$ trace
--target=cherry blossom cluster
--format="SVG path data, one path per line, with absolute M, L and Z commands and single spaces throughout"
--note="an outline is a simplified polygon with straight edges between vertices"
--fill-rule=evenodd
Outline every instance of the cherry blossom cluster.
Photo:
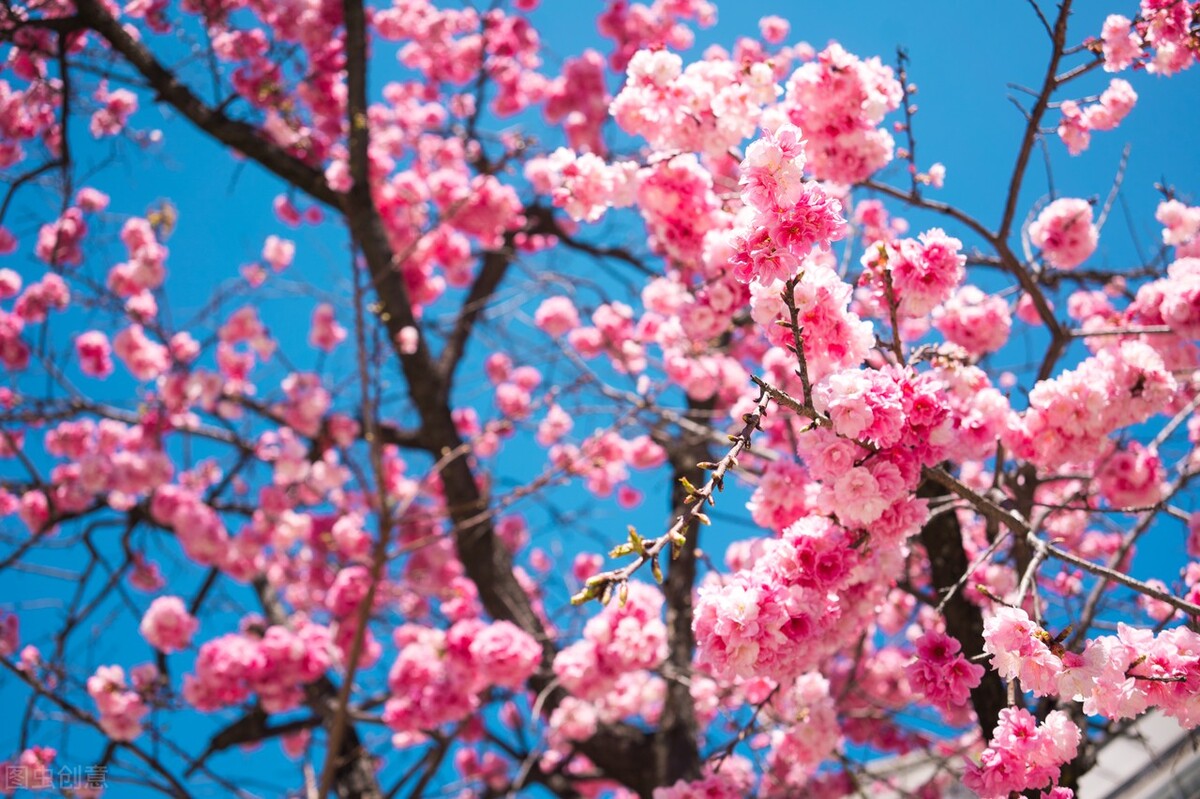
M 1169 0 L 1142 0 L 1136 22 L 1118 14 L 1109 15 L 1104 22 L 1101 35 L 1101 48 L 1105 71 L 1118 72 L 1135 65 L 1143 65 L 1148 72 L 1170 75 L 1189 68 L 1200 53 L 1193 34 L 1192 23 L 1198 4 L 1194 2 L 1173 2 Z
M 107 81 L 102 80 L 92 97 L 100 106 L 92 115 L 90 123 L 90 131 L 95 138 L 111 137 L 120 134 L 126 126 L 131 115 L 136 112 L 138 105 L 137 95 L 127 89 L 108 90 Z
M 151 711 L 138 688 L 144 689 L 147 683 L 152 683 L 154 678 L 145 681 L 146 669 L 135 670 L 133 689 L 126 681 L 125 672 L 119 665 L 100 666 L 87 681 L 87 690 L 99 713 L 99 723 L 105 734 L 115 741 L 132 741 L 142 733 L 142 719 Z M 155 668 L 150 664 L 149 671 L 154 674 Z
M 50 483 L 44 487 L 31 489 L 21 497 L 19 513 L 32 532 L 41 532 L 53 514 L 61 515 L 82 512 L 98 500 L 117 510 L 127 509 L 170 479 L 174 469 L 172 461 L 161 448 L 154 414 L 149 414 L 145 424 L 132 426 L 108 419 L 97 422 L 90 419 L 63 422 L 47 431 L 42 442 L 46 454 L 63 460 L 50 471 Z
M 564 687 L 573 694 L 584 699 L 593 699 L 609 692 L 623 674 L 656 667 L 666 656 L 667 637 L 665 625 L 662 621 L 663 596 L 659 590 L 645 583 L 630 582 L 624 603 L 613 602 L 587 622 L 582 639 L 562 649 L 554 659 L 554 672 Z
M 644 137 L 657 150 L 695 152 L 718 157 L 754 133 L 763 106 L 774 101 L 782 90 L 776 83 L 773 68 L 762 61 L 745 66 L 725 59 L 707 59 L 684 66 L 680 56 L 665 50 L 642 50 L 635 54 L 628 64 L 626 84 L 612 102 L 610 113 L 624 131 Z
M 389 697 L 384 709 L 383 720 L 396 734 L 399 746 L 409 736 L 466 718 L 480 706 L 480 692 L 491 686 L 518 690 L 541 663 L 542 649 L 533 638 L 509 622 L 484 623 L 478 620 L 462 620 L 443 630 L 408 623 L 395 629 L 394 637 L 399 653 L 388 674 Z
M 613 40 L 616 46 L 610 55 L 609 61 L 614 70 L 624 70 L 636 53 L 649 48 L 668 46 L 678 49 L 688 49 L 694 43 L 694 33 L 685 21 L 692 20 L 701 27 L 709 27 L 716 23 L 717 7 L 708 0 L 654 0 L 649 4 L 624 0 L 608 0 L 608 7 L 597 19 L 598 30 L 602 35 Z
M 820 516 L 804 517 L 785 530 L 782 538 L 764 541 L 752 568 L 736 572 L 725 581 L 701 585 L 693 626 L 698 645 L 697 661 L 718 679 L 758 676 L 786 679 L 814 667 L 824 657 L 833 652 L 866 623 L 874 603 L 880 599 L 877 575 L 896 567 L 897 549 L 883 543 L 866 551 L 853 545 L 860 535 Z M 901 540 L 913 532 L 921 522 L 921 508 L 908 506 L 877 525 L 880 531 Z
M 15 372 L 23 371 L 28 367 L 31 353 L 30 347 L 23 335 L 27 324 L 35 325 L 44 323 L 51 311 L 60 312 L 67 308 L 71 300 L 70 290 L 65 281 L 56 273 L 48 273 L 38 281 L 22 288 L 22 278 L 12 270 L 0 270 L 0 301 L 17 297 L 10 312 L 0 308 L 0 361 L 6 369 Z
M 1164 225 L 1162 236 L 1164 244 L 1175 247 L 1176 256 L 1180 258 L 1189 257 L 1200 257 L 1200 207 L 1192 207 L 1173 199 L 1162 202 L 1157 208 L 1156 219 Z
M 547 122 L 554 125 L 561 125 L 572 150 L 603 155 L 607 149 L 602 137 L 602 125 L 607 120 L 610 100 L 606 85 L 605 65 L 603 55 L 589 48 L 576 58 L 569 58 L 565 61 L 562 74 L 548 83 L 545 89 L 546 98 L 544 111 Z
M 1002 433 L 1008 429 L 1012 414 L 1009 400 L 991 381 L 983 370 L 975 366 L 964 365 L 959 360 L 947 359 L 934 373 L 941 383 L 942 397 L 949 409 L 954 431 L 948 446 L 952 459 L 963 462 L 981 460 L 993 454 Z
M 805 144 L 798 128 L 786 124 L 767 132 L 750 146 L 742 163 L 740 185 L 742 198 L 753 213 L 744 226 L 740 226 L 732 233 L 734 245 L 733 275 L 745 284 L 755 280 L 765 284 L 794 277 L 799 272 L 801 260 L 815 248 L 827 249 L 830 243 L 844 237 L 846 232 L 845 220 L 841 217 L 841 203 L 828 195 L 816 182 L 804 180 Z
M 694 625 L 698 647 L 698 660 L 717 676 L 793 676 L 819 661 L 865 621 L 863 600 L 874 601 L 877 576 L 890 569 L 904 542 L 922 523 L 927 513 L 923 502 L 911 498 L 922 463 L 935 463 L 944 453 L 940 444 L 948 441 L 952 421 L 949 410 L 938 398 L 935 379 L 885 370 L 847 371 L 834 373 L 814 386 L 814 407 L 829 418 L 832 429 L 816 428 L 800 437 L 800 452 L 808 471 L 792 469 L 785 473 L 804 515 L 783 530 L 781 539 L 765 541 L 751 563 L 723 583 L 701 586 Z M 810 490 L 804 488 L 806 476 L 818 484 Z
M 780 110 L 808 136 L 809 168 L 818 179 L 850 184 L 865 180 L 893 159 L 894 142 L 889 132 L 878 126 L 886 114 L 898 108 L 903 96 L 903 90 L 890 67 L 885 66 L 875 57 L 863 60 L 848 52 L 839 44 L 831 43 L 816 59 L 799 67 L 787 84 L 787 94 Z
M 1179 336 L 1186 339 L 1195 339 L 1200 333 L 1200 257 L 1187 257 L 1176 260 L 1168 266 L 1166 278 L 1148 283 L 1140 287 L 1130 311 L 1135 320 L 1144 324 L 1167 324 Z
M 932 317 L 934 327 L 945 336 L 946 340 L 961 347 L 974 356 L 981 356 L 1001 349 L 1007 341 L 1012 327 L 1012 321 L 1008 304 L 1003 298 L 987 294 L 976 286 L 967 285 L 960 288 L 938 308 L 934 310 Z
M 706 764 L 706 774 L 699 780 L 689 782 L 681 780 L 668 787 L 656 788 L 653 793 L 653 799 L 736 799 L 751 794 L 754 782 L 754 771 L 751 762 L 745 758 L 737 755 L 733 755 L 726 758 L 717 765 Z
M 184 675 L 183 698 L 197 710 L 210 711 L 239 704 L 255 694 L 268 712 L 282 712 L 299 706 L 303 701 L 305 685 L 321 677 L 342 656 L 332 642 L 330 628 L 302 619 L 293 622 L 292 626 L 274 625 L 266 626 L 259 619 L 248 618 L 243 621 L 243 630 L 208 640 L 200 646 L 192 673 Z
M 1058 128 L 1058 134 L 1072 155 L 1077 155 L 1088 148 L 1092 130 L 1106 131 L 1115 129 L 1137 102 L 1138 96 L 1129 83 L 1121 79 L 1112 79 L 1109 85 L 1100 96 L 1098 103 L 1081 108 L 1078 102 L 1071 100 L 1063 101 L 1060 107 L 1062 118 Z
M 934 228 L 920 234 L 918 238 L 876 240 L 865 252 L 861 260 L 864 270 L 861 282 L 872 290 L 875 303 L 883 309 L 895 304 L 897 314 L 903 317 L 923 317 L 948 298 L 964 277 L 965 256 L 961 254 L 962 241 L 947 235 L 941 228 Z M 856 208 L 857 223 L 873 233 L 889 233 L 887 219 L 871 222 L 874 214 L 860 204 Z
M 174 596 L 163 596 L 155 599 L 146 612 L 141 621 L 140 632 L 155 649 L 165 653 L 169 653 L 185 649 L 190 646 L 192 638 L 199 626 L 199 622 L 188 611 L 181 598 Z
M 938 706 L 952 710 L 966 708 L 970 698 L 970 691 L 978 685 L 984 673 L 983 667 L 968 661 L 961 652 L 961 644 L 955 639 L 935 630 L 926 633 L 916 641 L 916 660 L 906 667 L 906 675 L 914 690 L 922 693 L 927 700 Z
M 1040 382 L 1030 391 L 1029 406 L 1003 438 L 1012 451 L 1046 469 L 1053 469 L 1068 463 L 1085 463 L 1104 453 L 1111 432 L 1143 421 L 1164 409 L 1177 385 L 1173 376 L 1165 367 L 1161 356 L 1150 346 L 1141 342 L 1123 342 L 1118 347 L 1106 349 L 1053 379 Z
M 587 152 L 579 154 L 565 148 L 559 148 L 547 157 L 532 159 L 527 163 L 525 173 L 537 191 L 551 196 L 556 206 L 562 208 L 573 220 L 595 222 L 611 207 L 626 207 L 633 204 L 636 192 L 638 168 L 635 162 L 620 162 L 609 164 L 596 154 Z
M 1050 265 L 1060 269 L 1072 269 L 1085 261 L 1095 251 L 1098 241 L 1098 230 L 1093 221 L 1093 211 L 1090 203 L 1082 199 L 1064 198 L 1051 202 L 1028 228 L 1031 242 L 1042 250 L 1043 256 Z
M 1135 717 L 1154 706 L 1189 728 L 1200 722 L 1200 700 L 1195 689 L 1200 676 L 1200 638 L 1186 627 L 1173 627 L 1158 633 L 1120 623 L 1117 634 L 1088 639 L 1081 654 L 1066 650 L 1020 608 L 1000 607 L 984 624 L 985 651 L 992 655 L 992 666 L 1006 679 L 1019 678 L 1023 687 L 1040 696 L 1050 695 L 1083 703 L 1084 713 L 1118 719 Z
M 1050 788 L 1057 782 L 1060 767 L 1075 757 L 1081 738 L 1081 732 L 1064 711 L 1052 709 L 1041 723 L 1026 709 L 1009 707 L 1000 712 L 1000 718 L 987 747 L 983 752 L 978 765 L 970 764 L 963 778 L 963 784 L 983 799 L 999 799 L 1031 789 Z M 1053 799 L 1068 799 L 1074 794 L 1068 790 L 1054 788 L 1049 795 Z
M 706 249 L 712 237 L 730 226 L 728 213 L 722 210 L 716 194 L 713 174 L 703 165 L 695 154 L 687 153 L 655 162 L 641 173 L 636 196 L 638 209 L 646 224 L 651 247 L 674 263 L 685 265 L 706 260 Z
M 1155 505 L 1163 497 L 1166 474 L 1165 468 L 1156 450 L 1142 445 L 1137 442 L 1132 442 L 1102 460 L 1097 476 L 1100 494 L 1114 507 L 1146 507 Z
M 771 701 L 771 711 L 781 722 L 769 735 L 767 762 L 763 775 L 763 794 L 770 796 L 785 796 L 807 786 L 821 764 L 839 748 L 843 737 L 838 718 L 838 708 L 830 680 L 817 672 L 809 672 L 798 677 Z

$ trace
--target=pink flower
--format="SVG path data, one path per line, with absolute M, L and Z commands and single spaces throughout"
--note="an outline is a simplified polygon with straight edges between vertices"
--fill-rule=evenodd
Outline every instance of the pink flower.
M 884 66 L 878 58 L 860 59 L 832 42 L 816 59 L 800 66 L 789 80 L 784 106 L 791 122 L 799 126 L 808 136 L 809 168 L 817 179 L 849 184 L 861 182 L 893 159 L 894 142 L 890 134 L 878 126 L 885 115 L 899 107 L 904 93 L 891 68 Z
M 864 526 L 878 519 L 889 504 L 880 494 L 878 484 L 869 470 L 862 467 L 855 467 L 845 472 L 833 485 L 834 508 L 840 519 L 849 525 Z
M 1107 17 L 1103 25 L 1101 37 L 1103 43 L 1104 69 L 1109 72 L 1119 72 L 1131 65 L 1142 55 L 1142 50 L 1136 34 L 1132 31 L 1132 22 L 1124 16 L 1113 14 Z
M 28 323 L 36 324 L 45 321 L 50 311 L 61 311 L 67 308 L 70 301 L 70 291 L 62 277 L 57 274 L 51 273 L 43 276 L 41 280 L 26 287 L 14 306 L 14 313 Z
M 181 598 L 174 596 L 157 597 L 143 616 L 139 629 L 143 637 L 155 648 L 165 653 L 169 653 L 189 648 L 192 638 L 199 626 L 199 622 L 188 612 Z
M 1156 219 L 1164 225 L 1162 236 L 1163 243 L 1178 247 L 1189 244 L 1200 235 L 1200 207 L 1190 207 L 1179 201 L 1173 199 L 1159 203 L 1156 212 Z M 1181 257 L 1185 254 L 1179 253 Z
M 806 159 L 800 130 L 793 125 L 784 124 L 774 131 L 765 131 L 763 136 L 750 144 L 741 165 L 740 183 L 743 199 L 755 209 L 764 212 L 793 205 L 798 201 L 805 184 L 804 171 Z
M 84 187 L 77 192 L 75 202 L 84 212 L 100 212 L 104 210 L 108 207 L 110 199 L 108 195 L 96 189 L 89 187 Z
M 1061 104 L 1062 120 L 1058 128 L 1058 133 L 1072 155 L 1077 155 L 1088 147 L 1092 130 L 1106 131 L 1114 129 L 1132 109 L 1138 99 L 1136 93 L 1128 82 L 1120 79 L 1113 79 L 1098 101 L 1082 110 L 1077 102 L 1068 100 Z
M 107 337 L 101 331 L 89 331 L 78 336 L 75 341 L 75 346 L 80 362 L 80 369 L 84 374 L 95 377 L 104 378 L 111 374 L 113 370 L 113 364 L 111 354 L 111 347 Z
M 292 241 L 270 234 L 265 240 L 262 252 L 262 257 L 272 268 L 276 272 L 281 272 L 292 263 L 295 253 L 295 245 Z
M 772 44 L 779 44 L 786 38 L 790 30 L 790 25 L 788 21 L 778 16 L 765 16 L 759 20 L 759 30 L 764 40 Z
M 1174 377 L 1167 371 L 1160 355 L 1144 342 L 1125 341 L 1115 348 L 1103 350 L 1057 378 L 1040 382 L 1031 390 L 1028 410 L 1002 436 L 1009 447 L 1022 457 L 1030 458 L 1043 468 L 1052 469 L 1070 462 L 1080 463 L 1099 457 L 1109 445 L 1107 436 L 1117 429 L 1140 422 L 1161 411 L 1176 387 Z
M 417 352 L 419 341 L 419 332 L 415 326 L 404 326 L 397 334 L 397 343 L 401 352 L 406 355 L 411 355 Z
M 1027 710 L 1008 707 L 1002 710 L 990 743 L 981 756 L 979 764 L 969 763 L 962 782 L 983 799 L 1004 799 L 1011 793 L 1020 793 L 1031 788 L 1042 788 L 1056 780 L 1060 766 L 1074 758 L 1081 738 L 1080 732 L 1064 711 L 1052 710 L 1039 727 L 1035 719 Z
M 5 268 L 0 270 L 0 299 L 9 299 L 17 295 L 20 291 L 22 284 L 22 280 L 19 274 L 11 269 Z
M 694 624 L 698 650 L 698 661 L 712 670 L 716 676 L 749 676 L 774 671 L 777 659 L 787 650 L 788 638 L 783 632 L 791 617 L 785 608 L 782 588 L 769 581 L 739 574 L 724 586 L 700 588 Z
M 1160 500 L 1166 475 L 1165 470 L 1155 450 L 1145 448 L 1132 441 L 1125 449 L 1116 452 L 1105 461 L 1098 475 L 1100 492 L 1114 508 L 1127 507 L 1153 506 Z
M 557 404 L 553 404 L 547 411 L 546 416 L 539 424 L 536 437 L 539 445 L 547 447 L 556 443 L 573 428 L 574 424 L 572 417 Z
M 313 347 L 329 353 L 347 337 L 347 332 L 335 319 L 333 306 L 328 303 L 321 303 L 314 308 L 310 325 L 309 342 Z
M 519 688 L 533 674 L 541 660 L 542 649 L 532 637 L 510 622 L 500 621 L 491 624 L 479 631 L 471 642 L 469 649 L 473 662 L 490 684 L 513 689 Z
M 553 337 L 560 337 L 579 327 L 580 321 L 578 313 L 573 302 L 568 297 L 558 296 L 545 299 L 539 306 L 535 314 L 534 320 L 537 327 L 547 334 Z
M 143 327 L 135 324 L 120 331 L 113 341 L 113 348 L 116 354 L 125 364 L 133 376 L 139 380 L 146 381 L 154 379 L 162 374 L 168 368 L 170 361 L 167 347 L 152 341 L 146 336 Z
M 745 758 L 735 754 L 727 758 L 712 760 L 705 764 L 705 773 L 700 779 L 692 781 L 678 780 L 672 786 L 654 788 L 651 799 L 739 799 L 753 794 L 754 774 L 754 766 Z
M 1011 316 L 1007 302 L 998 296 L 989 296 L 975 286 L 964 286 L 933 313 L 933 324 L 949 341 L 962 347 L 973 355 L 978 356 L 999 350 L 1007 341 L 1011 328 Z
M 985 621 L 983 634 L 985 642 L 984 651 L 992 655 L 992 665 L 1005 679 L 1011 679 L 1019 673 L 1021 658 L 1033 652 L 1033 635 L 1038 629 L 1023 610 L 1001 606 Z
M 612 207 L 628 207 L 634 201 L 638 168 L 635 162 L 620 162 L 609 164 L 594 153 L 577 154 L 565 148 L 560 148 L 547 157 L 532 159 L 526 167 L 526 174 L 537 191 L 552 196 L 555 206 L 563 208 L 574 221 L 596 222 Z
M 16 653 L 19 647 L 19 619 L 15 613 L 0 612 L 0 656 L 9 657 Z
M 35 253 L 39 259 L 48 264 L 71 266 L 76 266 L 82 263 L 83 256 L 81 247 L 82 241 L 88 230 L 80 209 L 73 206 L 66 209 L 56 221 L 43 225 L 39 230 L 35 247 Z
M 1060 269 L 1071 269 L 1082 263 L 1095 251 L 1098 240 L 1098 231 L 1093 221 L 1093 211 L 1090 203 L 1082 199 L 1064 198 L 1050 203 L 1028 229 L 1032 243 L 1041 249 L 1048 263 Z
M 1088 109 L 1088 121 L 1092 129 L 1104 131 L 1114 129 L 1133 108 L 1136 103 L 1138 96 L 1129 83 L 1121 79 L 1113 79 L 1108 87 L 1101 95 L 1099 104 L 1092 106 Z
M 274 199 L 273 206 L 277 216 L 286 224 L 294 227 L 300 224 L 302 217 L 300 212 L 286 195 L 280 194 Z
M 93 113 L 90 124 L 90 132 L 97 139 L 118 134 L 124 129 L 129 117 L 138 109 L 138 99 L 134 93 L 126 89 L 119 89 L 109 92 L 106 80 L 102 80 L 93 97 L 102 107 Z
M 979 685 L 984 672 L 982 667 L 967 660 L 960 652 L 961 646 L 957 640 L 942 633 L 930 631 L 916 641 L 917 659 L 907 667 L 906 673 L 915 690 L 922 692 L 928 700 L 943 707 L 956 706 L 965 706 L 970 697 L 970 690 Z
M 87 681 L 87 691 L 95 703 L 100 715 L 99 722 L 105 734 L 115 741 L 132 741 L 142 733 L 141 720 L 149 711 L 141 696 L 127 687 L 124 671 L 120 666 L 101 666 Z

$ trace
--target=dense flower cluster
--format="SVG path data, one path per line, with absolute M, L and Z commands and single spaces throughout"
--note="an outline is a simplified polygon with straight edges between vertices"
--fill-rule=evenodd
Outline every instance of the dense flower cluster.
M 1046 469 L 1056 468 L 1067 463 L 1084 463 L 1102 454 L 1113 431 L 1143 421 L 1163 409 L 1176 388 L 1174 377 L 1165 368 L 1161 356 L 1147 344 L 1127 341 L 1116 348 L 1104 350 L 1056 378 L 1037 384 L 1030 393 L 1028 408 L 1004 440 L 1013 451 Z
M 1089 202 L 1080 199 L 1064 198 L 1050 203 L 1029 227 L 1029 236 L 1034 246 L 1041 248 L 1043 255 L 1049 264 L 1060 269 L 1071 269 L 1083 263 L 1096 249 L 1099 233 L 1093 221 L 1093 211 Z
M 1003 298 L 986 294 L 976 286 L 963 286 L 933 313 L 933 325 L 951 342 L 962 347 L 971 355 L 980 356 L 1001 349 L 1008 339 L 1012 324 L 1008 303 Z
M 1147 71 L 1164 75 L 1170 75 L 1190 67 L 1200 55 L 1200 49 L 1192 33 L 1191 22 L 1198 4 L 1194 2 L 1169 2 L 1165 0 L 1141 0 L 1137 23 L 1122 15 L 1116 14 L 1109 15 L 1104 22 L 1101 36 L 1105 70 L 1111 72 L 1119 72 L 1135 64 L 1144 64 Z
M 410 734 L 435 729 L 447 723 L 465 718 L 480 705 L 480 691 L 491 686 L 518 688 L 529 678 L 541 661 L 542 649 L 530 636 L 509 622 L 484 623 L 477 620 L 462 620 L 445 631 L 412 624 L 398 627 L 393 636 L 400 653 L 389 671 L 388 682 L 391 694 L 384 709 L 384 721 L 394 732 Z
M 892 160 L 895 142 L 885 129 L 877 127 L 885 115 L 899 107 L 904 91 L 890 68 L 882 65 L 878 58 L 860 59 L 834 43 L 817 55 L 816 59 L 800 67 L 788 82 L 784 110 L 790 120 L 808 135 L 810 167 L 817 178 L 848 184 L 864 180 Z
M 87 690 L 94 702 L 99 713 L 99 722 L 105 734 L 115 741 L 131 741 L 142 733 L 142 719 L 151 711 L 139 692 L 131 689 L 126 682 L 124 670 L 119 666 L 100 666 L 87 681 Z
M 794 277 L 800 270 L 801 261 L 815 248 L 826 249 L 830 243 L 844 238 L 846 230 L 840 202 L 828 196 L 817 183 L 804 180 L 805 149 L 800 130 L 790 125 L 784 125 L 751 144 L 741 166 L 741 194 L 746 204 L 754 214 L 732 233 L 734 254 L 731 260 L 733 275 L 744 284 L 754 281 L 765 284 Z
M 750 762 L 744 758 L 736 755 L 727 758 L 717 766 L 707 766 L 705 776 L 699 780 L 689 782 L 681 780 L 671 786 L 654 790 L 653 799 L 738 799 L 750 793 L 754 783 L 753 768 Z
M 804 517 L 786 529 L 781 538 L 763 542 L 753 567 L 737 572 L 725 582 L 701 586 L 694 625 L 699 650 L 698 662 L 719 678 L 762 676 L 785 679 L 806 671 L 857 633 L 878 597 L 877 575 L 895 567 L 895 544 L 913 532 L 921 522 L 923 509 L 909 504 L 890 510 L 888 519 L 879 519 L 883 511 L 877 504 L 864 508 L 879 521 L 872 533 L 880 540 L 867 553 L 852 545 L 860 534 L 819 516 Z M 878 492 L 878 483 L 867 469 L 856 469 L 838 489 L 839 496 L 851 491 L 863 492 L 867 483 Z
M 254 694 L 268 712 L 280 712 L 297 707 L 302 703 L 304 686 L 325 674 L 339 656 L 333 645 L 329 628 L 310 622 L 297 623 L 293 630 L 278 624 L 265 627 L 257 620 L 247 619 L 242 632 L 227 634 L 207 641 L 200 646 L 193 673 L 184 676 L 183 695 L 187 703 L 200 710 L 213 710 L 242 703 Z
M 1023 686 L 1038 695 L 1051 695 L 1082 702 L 1084 713 L 1118 719 L 1134 717 L 1155 706 L 1190 729 L 1200 723 L 1200 636 L 1183 626 L 1157 633 L 1120 624 L 1117 634 L 1088 639 L 1082 653 L 1066 651 L 1019 608 L 1000 608 L 984 625 L 985 650 L 992 655 L 992 664 L 1005 679 L 1019 678 Z
M 1069 100 L 1063 102 L 1060 108 L 1063 117 L 1058 128 L 1058 134 L 1072 155 L 1077 155 L 1088 148 L 1092 130 L 1106 131 L 1115 129 L 1136 104 L 1138 97 L 1129 82 L 1119 79 L 1114 79 L 1101 95 L 1097 103 L 1081 108 L 1077 102 Z
M 630 583 L 625 603 L 613 603 L 587 622 L 581 640 L 561 650 L 554 660 L 554 672 L 563 685 L 574 695 L 584 698 L 596 698 L 608 692 L 622 675 L 631 672 L 654 668 L 666 657 L 666 628 L 661 619 L 663 600 L 661 593 L 645 583 Z
M 916 641 L 917 659 L 906 668 L 906 675 L 915 690 L 921 692 L 928 700 L 941 707 L 954 708 L 965 707 L 970 697 L 970 690 L 978 685 L 984 673 L 983 667 L 968 661 L 961 652 L 961 645 L 957 640 L 937 631 L 930 631 Z
M 1080 731 L 1064 711 L 1052 710 L 1041 724 L 1027 709 L 1005 708 L 978 765 L 971 764 L 964 777 L 964 785 L 983 799 L 999 799 L 1033 788 L 1047 788 L 1056 782 L 1060 766 L 1075 757 L 1081 737 Z
M 642 50 L 635 54 L 628 65 L 626 84 L 613 101 L 610 110 L 614 120 L 628 133 L 644 137 L 656 150 L 696 152 L 718 157 L 753 134 L 763 105 L 772 102 L 781 91 L 771 67 L 762 61 L 745 67 L 725 59 L 707 59 L 684 66 L 680 56 L 665 50 Z
M 152 646 L 166 654 L 187 648 L 200 623 L 188 612 L 182 600 L 174 595 L 155 599 L 143 617 L 140 628 L 142 634 Z
M 962 241 L 947 235 L 940 227 L 923 232 L 916 240 L 909 238 L 876 242 L 866 250 L 862 258 L 864 284 L 870 286 L 874 293 L 876 303 L 884 307 L 894 304 L 900 317 L 922 317 L 948 298 L 964 277 L 965 256 L 961 255 Z M 874 232 L 887 232 L 877 225 Z

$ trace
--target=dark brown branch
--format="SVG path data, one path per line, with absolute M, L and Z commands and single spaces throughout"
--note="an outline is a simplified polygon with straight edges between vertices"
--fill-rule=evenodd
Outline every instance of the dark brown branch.
M 371 196 L 367 168 L 368 127 L 365 49 L 354 47 L 356 41 L 365 41 L 361 2 L 346 0 L 348 37 L 347 45 L 348 107 L 350 122 L 349 163 L 353 189 L 344 197 L 343 209 L 355 243 L 363 253 L 380 306 L 379 317 L 386 327 L 424 433 L 436 454 L 442 455 L 441 482 L 453 526 L 455 547 L 468 577 L 476 584 L 482 605 L 493 618 L 512 622 L 543 644 L 541 669 L 530 681 L 531 690 L 546 696 L 542 711 L 548 715 L 567 695 L 563 689 L 553 686 L 554 643 L 514 573 L 511 554 L 495 532 L 487 498 L 482 494 L 451 414 L 444 383 L 423 335 L 419 335 L 415 352 L 405 352 L 400 345 L 400 332 L 406 327 L 419 328 L 410 299 Z M 610 725 L 582 744 L 582 751 L 600 770 L 648 798 L 655 786 L 653 776 L 638 764 L 652 735 L 628 725 Z
M 654 749 L 654 768 L 660 785 L 670 785 L 681 779 L 697 779 L 700 771 L 700 757 L 697 745 L 698 727 L 689 679 L 695 644 L 692 628 L 693 614 L 693 596 L 697 574 L 697 554 L 700 536 L 700 520 L 693 518 L 686 528 L 684 543 L 670 565 L 664 584 L 668 638 L 668 656 L 666 662 L 667 694 L 660 720 L 661 735 Z M 673 470 L 673 487 L 670 503 L 672 513 L 682 515 L 688 512 L 689 494 L 684 484 L 700 484 L 705 478 L 704 471 L 698 464 L 709 461 L 712 456 L 707 437 L 693 433 L 682 433 L 680 442 L 668 450 Z M 689 412 L 711 414 L 715 406 L 712 399 L 700 403 L 689 399 Z
M 963 547 L 962 533 L 956 513 L 937 514 L 921 529 L 920 538 L 929 559 L 931 586 L 935 594 L 946 598 L 942 611 L 948 634 L 958 640 L 966 657 L 973 658 L 983 652 L 983 619 L 980 607 L 970 602 L 962 591 L 954 590 L 962 576 L 968 572 L 970 564 Z M 971 690 L 971 701 L 982 732 L 986 737 L 996 725 L 1000 710 L 1007 706 L 1006 690 L 998 673 L 991 669 L 986 669 L 980 684 Z M 927 479 L 918 489 L 918 496 L 930 499 L 944 498 L 952 495 L 948 489 Z
M 79 18 L 137 70 L 157 94 L 157 100 L 173 107 L 206 133 L 250 158 L 288 183 L 300 189 L 319 202 L 336 207 L 340 206 L 339 195 L 329 187 L 321 170 L 296 158 L 266 139 L 255 126 L 233 119 L 206 104 L 171 71 L 158 61 L 148 48 L 129 33 L 120 22 L 110 15 L 100 0 L 79 0 L 75 3 Z
M 1067 25 L 1070 14 L 1071 0 L 1062 0 L 1052 34 L 1052 52 L 1042 87 L 1029 116 L 1010 182 L 1004 212 L 997 233 L 997 239 L 1005 240 L 1011 231 L 1028 162 L 1038 135 L 1041 120 L 1046 111 L 1052 95 L 1058 84 L 1056 77 L 1058 68 L 1066 43 Z
M 504 250 L 484 253 L 482 265 L 460 309 L 454 328 L 448 337 L 440 356 L 438 370 L 442 378 L 442 384 L 447 400 L 455 372 L 465 352 L 467 343 L 476 323 L 483 314 L 489 301 L 503 280 L 511 261 L 511 237 L 506 237 Z

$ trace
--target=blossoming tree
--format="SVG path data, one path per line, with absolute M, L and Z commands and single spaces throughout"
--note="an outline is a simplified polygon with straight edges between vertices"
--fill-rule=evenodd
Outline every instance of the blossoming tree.
M 358 0 L 41 0 L 0 10 L 0 163 L 8 185 L 0 211 L 0 485 L 0 662 L 6 694 L 6 792 L 37 785 L 69 795 L 762 797 L 939 794 L 957 780 L 983 797 L 1071 797 L 1103 744 L 1148 709 L 1200 726 L 1200 516 L 1190 513 L 1200 425 L 1200 211 L 1161 186 L 1159 252 L 1142 263 L 1106 267 L 1093 257 L 1120 186 L 1096 203 L 1059 186 L 1029 205 L 1030 165 L 1040 150 L 1078 157 L 1133 110 L 1138 82 L 1185 71 L 1200 55 L 1200 2 L 1117 0 L 1101 30 L 1075 30 L 1070 0 L 1030 7 L 1044 29 L 1045 79 L 1020 104 L 1025 119 L 995 220 L 938 200 L 946 169 L 917 160 L 909 60 L 794 44 L 787 20 L 763 18 L 759 37 L 691 53 L 693 33 L 716 20 L 707 0 L 597 3 L 607 53 L 585 50 L 547 67 L 530 0 L 472 5 L 409 0 L 371 9 Z M 278 220 L 252 264 L 225 242 L 204 254 L 216 288 L 193 319 L 172 312 L 170 233 L 194 222 L 167 201 L 142 214 L 112 202 L 117 167 L 83 168 L 79 148 L 109 141 L 116 161 L 145 147 L 167 161 L 179 130 L 262 172 L 275 206 L 238 209 Z M 663 525 L 576 538 L 604 502 L 631 514 L 653 473 L 670 475 Z M 299 254 L 290 227 L 327 237 L 336 285 L 289 280 Z M 1151 578 L 1131 576 L 1134 551 L 1159 536 L 1188 543 Z M 878 758 L 925 753 L 924 784 L 892 785 Z M 1016 337 L 1037 343 L 1037 361 L 1026 371 L 993 368 Z M 293 763 L 289 783 L 267 789 L 250 778 L 253 762 Z M 153 106 L 174 120 L 162 135 L 134 123 Z M 105 778 L 62 785 L 56 773 L 84 765 Z M 288 304 L 288 325 L 264 322 L 267 300 Z M 1076 87 L 1107 72 L 1106 89 L 1088 98 Z M 55 210 L 30 222 L 39 195 Z

